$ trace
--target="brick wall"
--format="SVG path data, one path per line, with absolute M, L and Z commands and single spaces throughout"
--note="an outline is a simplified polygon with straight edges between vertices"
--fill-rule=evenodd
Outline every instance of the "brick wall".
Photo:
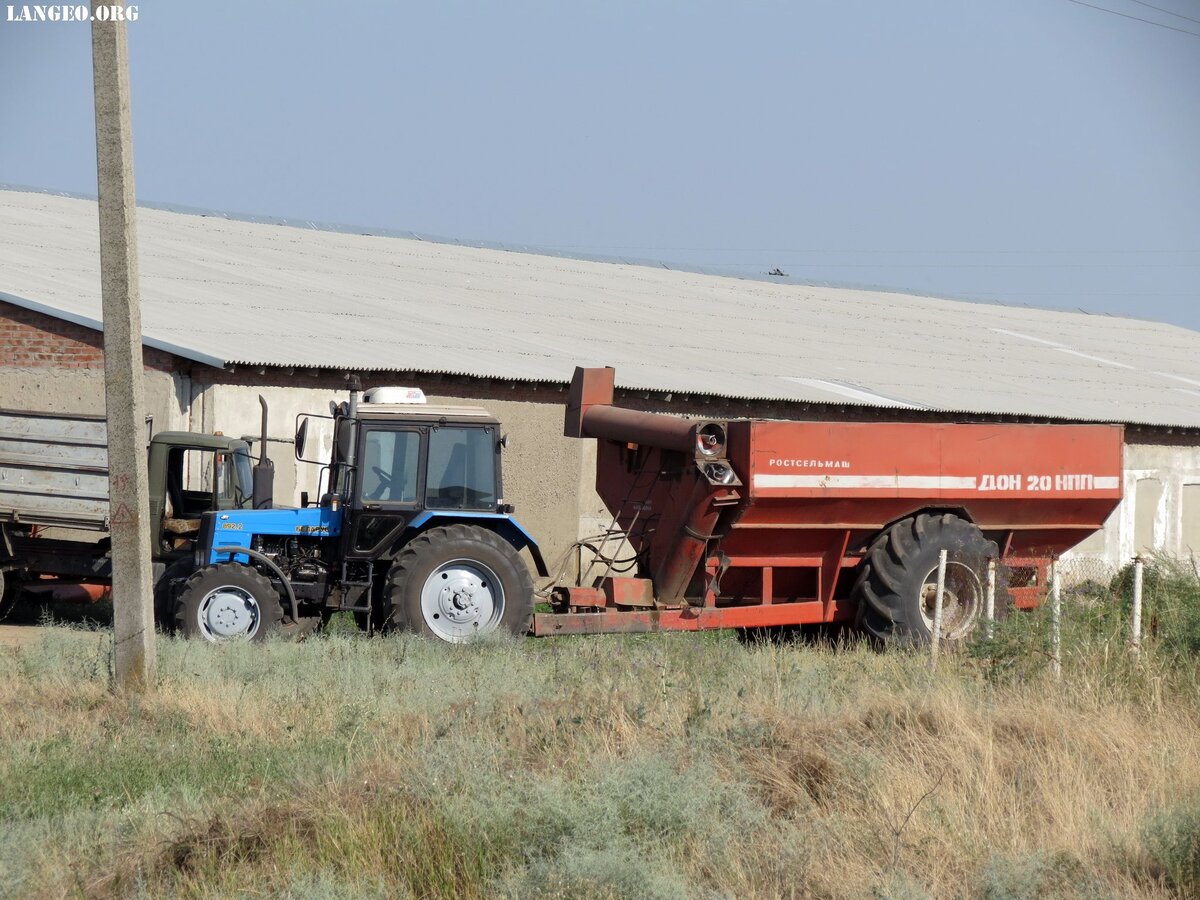
M 16 368 L 103 369 L 102 334 L 93 329 L 0 301 L 0 366 Z M 177 370 L 175 358 L 165 352 L 151 348 L 144 348 L 144 362 L 147 369 L 168 372 Z

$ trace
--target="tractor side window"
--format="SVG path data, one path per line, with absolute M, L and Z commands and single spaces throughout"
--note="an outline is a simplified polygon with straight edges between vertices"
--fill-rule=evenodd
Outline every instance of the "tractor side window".
M 363 502 L 416 503 L 418 499 L 418 487 L 420 436 L 418 431 L 368 430 L 364 439 L 360 464 L 362 491 L 361 498 Z
M 475 427 L 441 427 L 432 429 L 429 444 L 426 507 L 432 509 L 494 509 L 497 502 L 496 487 L 496 451 L 492 429 Z

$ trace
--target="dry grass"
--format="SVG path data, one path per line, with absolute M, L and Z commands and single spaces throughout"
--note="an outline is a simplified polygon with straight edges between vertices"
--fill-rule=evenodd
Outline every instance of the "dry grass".
M 53 634 L 37 646 L 0 650 L 0 893 L 10 896 L 155 896 L 678 897 L 1148 897 L 1195 896 L 1200 882 L 1200 692 L 1193 666 L 1147 652 L 1138 666 L 1099 644 L 1076 646 L 1061 685 L 1036 666 L 981 656 L 951 657 L 933 674 L 922 657 L 846 648 L 741 643 L 732 635 L 562 639 L 447 648 L 401 637 L 369 640 L 333 635 L 297 645 L 211 647 L 164 640 L 159 686 L 144 698 L 123 701 L 108 694 L 106 657 L 69 634 Z M 1033 619 L 1008 626 L 1037 632 Z

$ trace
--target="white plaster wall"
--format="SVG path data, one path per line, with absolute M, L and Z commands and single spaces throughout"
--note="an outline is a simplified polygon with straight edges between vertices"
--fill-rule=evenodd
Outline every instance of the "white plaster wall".
M 197 383 L 194 387 L 191 414 L 191 430 L 206 432 L 222 431 L 226 436 L 253 438 L 253 453 L 259 454 L 258 436 L 261 430 L 261 412 L 258 398 L 261 394 L 268 402 L 268 456 L 275 465 L 275 499 L 280 506 L 295 506 L 299 504 L 301 491 L 308 491 L 314 501 L 318 496 L 319 465 L 299 463 L 295 458 L 294 439 L 298 414 L 309 413 L 329 416 L 329 402 L 345 400 L 347 395 L 326 390 L 291 387 L 259 387 L 221 384 L 207 385 Z M 310 422 L 305 451 L 306 459 L 329 460 L 332 448 L 332 429 L 322 419 Z
M 1185 485 L 1200 484 L 1200 447 L 1157 444 L 1127 443 L 1125 450 L 1124 499 L 1106 523 L 1101 542 L 1088 541 L 1064 556 L 1064 560 L 1076 560 L 1076 567 L 1081 568 L 1085 561 L 1105 564 L 1113 571 L 1132 559 L 1139 550 L 1135 541 L 1136 490 L 1138 481 L 1151 478 L 1160 481 L 1163 486 L 1162 496 L 1154 511 L 1152 543 L 1156 551 L 1175 556 L 1187 555 L 1190 550 L 1183 543 L 1183 490 Z

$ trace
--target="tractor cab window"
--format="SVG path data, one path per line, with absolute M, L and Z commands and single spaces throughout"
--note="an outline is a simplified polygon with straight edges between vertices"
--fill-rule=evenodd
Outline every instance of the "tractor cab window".
M 418 484 L 420 449 L 420 432 L 413 430 L 368 430 L 365 435 L 361 456 L 361 498 L 363 502 L 374 502 L 415 504 L 418 500 Z
M 231 489 L 233 495 L 238 501 L 236 505 L 242 508 L 251 508 L 253 499 L 253 467 L 248 451 L 239 448 L 233 455 L 233 467 Z
M 197 519 L 204 512 L 215 509 L 243 508 L 251 506 L 252 497 L 249 491 L 251 472 L 249 457 L 242 453 L 232 453 L 196 448 L 173 448 L 168 456 L 165 490 L 164 515 L 167 519 L 190 520 Z
M 448 426 L 432 428 L 429 439 L 427 485 L 425 507 L 431 509 L 452 509 L 493 510 L 497 502 L 496 463 L 496 447 L 492 428 Z

